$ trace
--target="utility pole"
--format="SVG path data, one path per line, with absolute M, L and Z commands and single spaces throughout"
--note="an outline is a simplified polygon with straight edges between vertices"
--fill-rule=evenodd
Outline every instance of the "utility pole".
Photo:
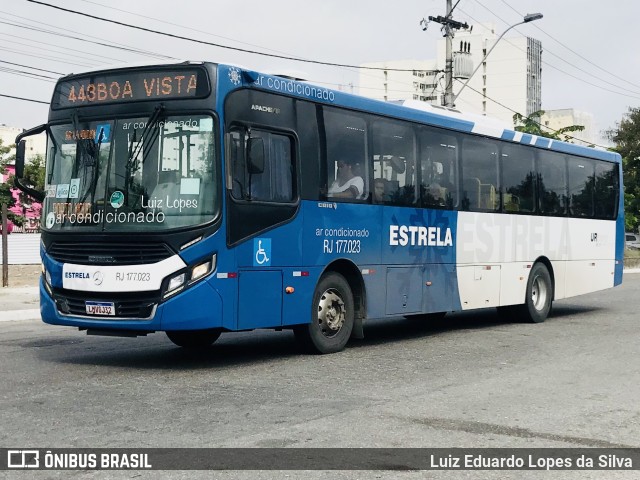
M 0 212 L 2 231 L 1 237 L 2 239 L 2 287 L 9 287 L 8 272 L 8 246 L 7 235 L 8 231 L 7 218 L 7 206 L 3 203 L 0 207 Z
M 435 17 L 429 16 L 429 20 L 442 25 L 441 31 L 446 39 L 445 81 L 445 106 L 449 107 L 453 107 L 453 63 L 452 40 L 454 36 L 454 30 L 465 29 L 469 28 L 468 24 L 459 22 L 452 19 L 453 11 L 460 1 L 460 0 L 452 7 L 452 0 L 446 0 L 446 4 L 447 12 L 445 17 L 439 16 Z M 423 19 L 424 23 L 426 26 L 426 22 Z

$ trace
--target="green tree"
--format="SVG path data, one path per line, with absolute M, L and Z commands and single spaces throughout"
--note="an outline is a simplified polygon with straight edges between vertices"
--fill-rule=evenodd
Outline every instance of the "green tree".
M 45 165 L 43 156 L 37 153 L 30 161 L 25 164 L 23 177 L 21 183 L 26 186 L 30 187 L 39 191 L 44 191 L 45 185 Z M 30 197 L 22 192 L 20 194 L 20 199 L 23 204 L 29 204 L 34 200 Z M 12 185 L 16 188 L 14 182 L 12 181 Z
M 540 122 L 540 119 L 545 112 L 544 110 L 539 110 L 526 117 L 519 113 L 513 114 L 513 119 L 516 131 L 563 141 L 570 142 L 574 139 L 569 133 L 584 131 L 585 127 L 580 125 L 574 125 L 561 128 L 557 130 L 553 130 L 543 126 Z
M 614 150 L 621 155 L 623 164 L 624 183 L 625 191 L 624 199 L 625 201 L 625 221 L 627 230 L 632 231 L 637 231 L 640 220 L 640 108 L 630 108 L 616 127 L 606 132 L 607 137 L 614 145 Z
M 15 205 L 15 200 L 12 194 L 11 189 L 12 181 L 7 181 L 0 184 L 0 205 L 5 204 L 10 208 Z M 0 140 L 0 174 L 5 175 L 7 172 L 7 165 L 14 157 L 7 154 L 12 150 L 12 145 L 4 146 L 1 137 Z M 9 218 L 12 218 L 12 214 L 9 212 Z

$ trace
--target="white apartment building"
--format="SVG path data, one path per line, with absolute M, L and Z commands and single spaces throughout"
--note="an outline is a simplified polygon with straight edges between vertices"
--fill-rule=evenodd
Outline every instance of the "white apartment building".
M 573 137 L 572 143 L 588 146 L 599 142 L 598 131 L 594 120 L 594 116 L 590 113 L 578 111 L 573 109 L 559 109 L 546 111 L 539 122 L 545 127 L 555 130 L 569 126 L 578 125 L 585 127 L 584 131 L 568 133 Z
M 439 91 L 438 79 L 442 76 L 436 72 L 437 68 L 436 60 L 396 60 L 383 62 L 365 63 L 360 66 L 381 68 L 385 70 L 373 70 L 361 69 L 359 76 L 359 93 L 364 96 L 385 101 L 404 100 L 408 99 L 419 100 L 431 103 L 438 104 L 439 100 Z
M 46 150 L 46 134 L 42 133 L 43 134 L 27 137 L 26 140 L 26 148 L 25 155 L 27 162 L 33 157 L 38 154 L 44 157 Z M 23 132 L 25 129 L 0 124 L 0 139 L 2 139 L 2 145 L 5 146 L 14 145 L 16 136 Z M 8 155 L 10 156 L 15 154 L 15 149 L 12 149 Z
M 513 37 L 506 36 L 498 43 L 455 102 L 456 109 L 497 118 L 507 125 L 512 126 L 514 111 L 526 116 L 541 109 L 541 95 L 542 51 L 541 42 L 532 38 L 519 36 Z M 389 69 L 379 72 L 364 69 L 360 73 L 360 95 L 386 100 L 412 99 L 425 101 L 442 106 L 445 86 L 444 74 L 446 51 L 446 39 L 438 40 L 436 60 L 411 60 L 368 63 L 362 65 Z M 477 66 L 499 37 L 494 25 L 474 25 L 472 32 L 458 31 L 453 41 L 454 65 L 467 71 L 467 75 Z M 460 77 L 461 72 L 454 70 L 454 96 L 459 92 L 466 79 Z M 423 81 L 416 75 L 421 72 L 431 75 Z M 395 68 L 410 70 L 406 72 L 391 71 Z

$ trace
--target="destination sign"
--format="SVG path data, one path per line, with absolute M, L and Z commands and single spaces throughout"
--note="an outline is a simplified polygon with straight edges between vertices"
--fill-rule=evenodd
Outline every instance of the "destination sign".
M 122 103 L 149 100 L 205 97 L 209 94 L 209 85 L 205 71 L 197 68 L 145 71 L 136 70 L 101 73 L 61 81 L 57 84 L 52 101 L 52 109 L 111 103 Z

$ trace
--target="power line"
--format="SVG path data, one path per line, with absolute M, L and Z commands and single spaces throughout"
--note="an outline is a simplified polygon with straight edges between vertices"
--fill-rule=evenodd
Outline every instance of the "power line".
M 632 86 L 640 88 L 640 85 L 631 82 L 626 79 L 615 74 L 601 67 L 583 56 L 563 43 L 558 40 L 537 25 L 533 26 L 546 35 L 551 39 L 560 45 L 568 50 L 572 53 L 588 63 L 592 65 L 598 69 Z M 514 7 L 510 5 L 504 0 L 499 0 L 513 10 L 515 12 L 521 15 Z
M 640 95 L 640 92 L 627 89 L 627 88 L 614 84 L 607 80 L 597 76 L 577 66 L 560 56 L 554 53 L 546 47 L 545 52 L 557 58 L 568 65 L 602 82 L 607 85 L 626 91 L 635 95 Z M 612 93 L 616 93 L 620 95 L 625 95 L 624 93 L 616 92 L 588 82 L 565 71 L 543 60 L 542 63 L 563 73 L 590 85 L 594 86 L 597 88 L 601 88 Z M 505 24 L 509 26 L 509 23 L 477 0 L 475 1 L 477 3 Z M 475 21 L 479 23 L 478 21 L 471 16 L 463 12 Z M 507 43 L 513 44 L 506 39 Z M 538 29 L 544 33 L 544 30 Z M 630 97 L 633 98 L 640 98 L 640 97 Z
M 0 63 L 4 63 L 7 64 L 31 69 L 59 75 L 65 75 L 64 73 L 33 67 L 26 65 L 19 64 L 2 60 L 0 58 Z
M 66 60 L 64 58 L 52 56 L 46 56 L 38 55 L 18 50 L 0 47 L 0 51 L 7 51 L 13 53 L 17 53 L 23 56 L 27 56 L 31 57 L 57 61 L 71 65 L 74 65 L 84 67 L 94 67 L 98 64 L 93 64 L 79 63 Z
M 608 150 L 609 148 L 595 143 L 587 141 L 565 133 L 561 133 L 558 131 L 545 125 L 541 124 L 538 122 L 532 121 L 537 125 L 545 129 L 558 134 L 563 135 L 567 138 L 575 140 L 581 142 L 585 144 L 589 144 Z M 479 91 L 474 88 L 467 85 L 466 89 L 467 88 L 475 92 L 494 103 L 506 109 L 515 114 L 518 114 L 524 117 L 521 113 L 518 112 L 496 100 Z M 462 81 L 456 78 L 457 82 L 463 83 Z
M 117 43 L 113 42 L 111 44 L 93 40 L 89 40 L 88 38 L 99 38 L 88 35 L 85 35 L 85 38 L 49 30 L 26 24 L 13 23 L 6 21 L 0 21 L 0 23 L 16 27 L 48 34 L 59 36 L 106 47 L 125 51 L 136 54 L 154 58 L 159 58 L 171 60 L 180 60 L 178 58 L 143 50 L 127 47 Z M 53 26 L 42 22 L 32 21 L 36 23 L 49 26 Z M 19 18 L 25 18 L 10 13 L 9 15 Z
M 147 19 L 153 20 L 164 24 L 174 26 L 179 28 L 204 34 L 208 36 L 220 38 L 241 44 L 265 49 L 265 50 L 293 56 L 292 54 L 278 50 L 264 47 L 232 38 L 214 34 L 208 31 L 202 30 L 172 22 L 163 20 L 159 18 L 136 13 L 129 10 L 118 8 L 98 2 L 89 0 L 80 0 L 80 1 L 105 8 Z M 314 83 L 337 85 L 341 84 L 315 81 L 308 79 Z M 369 76 L 376 78 L 372 74 L 361 72 L 358 73 L 362 76 Z M 394 92 L 405 92 L 410 93 L 414 91 L 388 90 Z M 346 70 L 352 73 L 356 72 L 352 69 L 346 68 Z M 371 87 L 359 87 L 361 88 L 376 89 Z M 410 84 L 402 83 L 407 86 L 411 86 Z
M 19 70 L 6 67 L 0 67 L 0 72 L 10 73 L 19 75 L 32 77 L 36 79 L 58 80 L 56 78 L 45 75 L 29 72 L 23 70 Z
M 0 44 L 6 46 L 10 46 L 6 44 L 12 44 L 17 45 L 22 47 L 33 48 L 37 49 L 38 52 L 46 52 L 73 58 L 83 61 L 87 61 L 90 62 L 95 61 L 96 56 L 94 54 L 90 59 L 83 55 L 79 55 L 76 53 L 68 53 L 64 50 L 72 50 L 70 49 L 65 49 L 63 46 L 61 52 L 59 48 L 47 48 L 40 46 L 33 45 L 11 40 L 0 38 Z
M 43 45 L 64 49 L 64 51 L 77 52 L 85 54 L 89 53 L 84 50 L 80 50 L 76 49 L 66 46 L 56 45 L 49 42 L 40 41 L 29 38 L 19 36 L 14 34 L 0 33 L 1 36 L 8 37 L 11 39 L 19 39 L 24 40 L 31 43 Z M 124 61 L 120 58 L 109 57 L 104 55 L 100 55 L 101 59 L 113 60 L 117 62 L 121 62 Z M 26 45 L 12 40 L 8 40 L 9 42 L 16 43 L 20 45 Z M 95 59 L 95 54 L 93 56 Z
M 36 103 L 47 104 L 47 106 L 50 102 L 43 101 L 27 98 L 14 96 L 0 93 L 0 97 L 5 97 L 19 100 L 32 102 Z
M 159 18 L 141 14 L 107 5 L 97 2 L 89 0 L 80 0 L 80 1 L 103 7 L 109 9 L 125 13 L 139 17 L 156 21 L 168 25 L 204 34 L 208 36 L 220 38 L 225 40 L 229 40 L 240 44 L 247 45 L 252 47 L 263 48 L 267 50 L 284 54 L 291 55 L 289 53 L 277 50 L 266 48 L 262 46 L 219 35 L 217 35 L 208 31 L 201 30 L 176 23 L 163 20 Z
M 270 57 L 300 62 L 329 66 L 360 69 L 377 70 L 400 71 L 406 72 L 413 71 L 416 69 L 388 69 L 377 67 L 370 67 L 326 62 L 268 53 L 255 51 L 196 39 L 180 35 L 173 34 L 122 22 L 68 9 L 36 0 L 27 0 L 28 2 L 83 16 L 97 20 L 131 28 L 168 37 L 216 47 L 231 50 Z

